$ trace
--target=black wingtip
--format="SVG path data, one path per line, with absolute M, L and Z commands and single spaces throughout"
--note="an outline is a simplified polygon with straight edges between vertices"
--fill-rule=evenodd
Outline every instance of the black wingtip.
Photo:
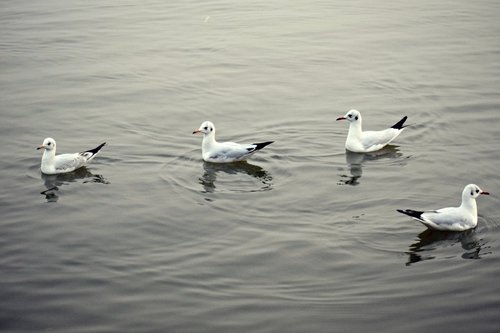
M 257 143 L 252 144 L 255 145 L 255 150 L 259 150 L 273 143 L 275 141 L 267 141 L 269 142 Z
M 90 150 L 85 151 L 84 153 L 91 153 L 95 155 L 96 154 L 102 149 L 102 147 L 106 145 L 106 142 L 105 142 L 101 144 L 95 148 Z
M 404 128 L 408 126 L 409 125 L 404 125 L 404 124 L 408 117 L 406 116 L 404 116 L 401 120 L 392 126 L 391 128 L 397 129 L 399 130 Z
M 398 209 L 397 208 L 397 212 L 407 215 L 414 218 L 421 219 L 421 215 L 425 212 L 421 211 L 417 211 L 409 209 L 404 210 Z

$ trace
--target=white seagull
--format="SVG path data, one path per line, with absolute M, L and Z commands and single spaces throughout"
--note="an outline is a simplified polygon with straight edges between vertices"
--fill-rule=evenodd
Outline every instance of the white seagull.
M 92 160 L 106 143 L 103 143 L 96 148 L 78 153 L 56 155 L 56 143 L 54 139 L 50 138 L 45 138 L 42 145 L 36 149 L 45 149 L 41 161 L 41 169 L 42 173 L 51 175 L 52 174 L 57 174 L 71 172 L 83 166 Z
M 193 131 L 193 134 L 201 133 L 203 134 L 202 149 L 202 157 L 204 161 L 218 163 L 226 163 L 240 161 L 244 160 L 259 150 L 274 142 L 272 141 L 244 145 L 232 142 L 217 142 L 215 139 L 215 127 L 213 123 L 209 121 L 204 121 L 197 130 Z
M 397 211 L 403 214 L 405 214 L 422 223 L 430 229 L 445 231 L 462 231 L 476 227 L 477 223 L 477 211 L 476 198 L 480 195 L 489 195 L 489 193 L 481 190 L 476 184 L 466 185 L 462 193 L 462 204 L 458 207 L 448 207 L 431 211 L 417 211 L 409 209 L 403 210 L 398 209 Z
M 349 130 L 345 145 L 346 149 L 353 152 L 363 153 L 376 151 L 381 149 L 395 139 L 407 125 L 403 123 L 407 120 L 407 116 L 403 117 L 400 121 L 389 128 L 379 131 L 362 131 L 362 120 L 360 112 L 356 110 L 350 110 L 345 116 L 337 118 L 336 120 L 346 120 L 350 122 Z

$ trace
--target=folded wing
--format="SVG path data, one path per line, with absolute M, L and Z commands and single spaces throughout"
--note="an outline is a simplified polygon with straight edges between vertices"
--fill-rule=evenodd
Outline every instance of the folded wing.
M 73 154 L 63 154 L 55 156 L 55 168 L 57 172 L 70 172 L 82 166 L 87 162 L 88 158 L 80 153 Z
M 395 139 L 401 132 L 401 130 L 392 128 L 388 128 L 388 129 L 380 131 L 366 131 L 362 133 L 361 141 L 364 148 L 368 151 L 373 151 L 381 149 Z

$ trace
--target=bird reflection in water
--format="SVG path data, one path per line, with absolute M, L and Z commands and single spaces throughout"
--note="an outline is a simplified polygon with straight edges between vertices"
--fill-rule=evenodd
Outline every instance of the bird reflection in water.
M 52 175 L 41 174 L 41 179 L 43 180 L 46 190 L 39 193 L 45 196 L 47 202 L 57 202 L 59 198 L 58 192 L 60 186 L 83 179 L 83 183 L 96 183 L 109 184 L 109 182 L 101 175 L 94 174 L 85 167 L 82 167 L 74 171 L 67 173 Z
M 418 235 L 418 241 L 410 245 L 408 254 L 409 258 L 406 264 L 407 266 L 421 261 L 434 259 L 436 256 L 430 253 L 435 250 L 460 244 L 464 251 L 461 256 L 464 259 L 479 259 L 486 253 L 480 253 L 485 247 L 484 240 L 478 237 L 474 228 L 463 232 L 446 232 L 427 229 Z
M 344 185 L 352 185 L 354 186 L 359 184 L 359 180 L 362 176 L 362 169 L 363 165 L 367 162 L 374 161 L 385 158 L 391 159 L 395 159 L 399 158 L 403 155 L 397 148 L 397 146 L 389 145 L 380 150 L 374 152 L 366 153 L 359 153 L 353 152 L 346 150 L 346 161 L 348 169 L 349 169 L 350 175 L 341 175 L 342 178 L 339 180 L 339 184 Z
M 216 163 L 204 162 L 203 166 L 204 172 L 199 180 L 201 185 L 202 185 L 205 193 L 214 193 L 216 189 L 217 174 L 223 173 L 232 175 L 241 174 L 246 174 L 259 180 L 262 184 L 259 188 L 251 191 L 264 191 L 272 189 L 272 176 L 265 170 L 261 167 L 244 161 L 239 162 L 229 163 Z

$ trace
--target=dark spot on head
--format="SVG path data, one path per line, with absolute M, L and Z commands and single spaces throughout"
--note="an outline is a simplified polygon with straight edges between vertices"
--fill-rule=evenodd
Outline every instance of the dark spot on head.
M 357 117 L 356 115 L 355 120 L 358 120 L 358 116 Z
M 475 194 L 473 193 L 475 192 L 471 191 L 471 196 Z

